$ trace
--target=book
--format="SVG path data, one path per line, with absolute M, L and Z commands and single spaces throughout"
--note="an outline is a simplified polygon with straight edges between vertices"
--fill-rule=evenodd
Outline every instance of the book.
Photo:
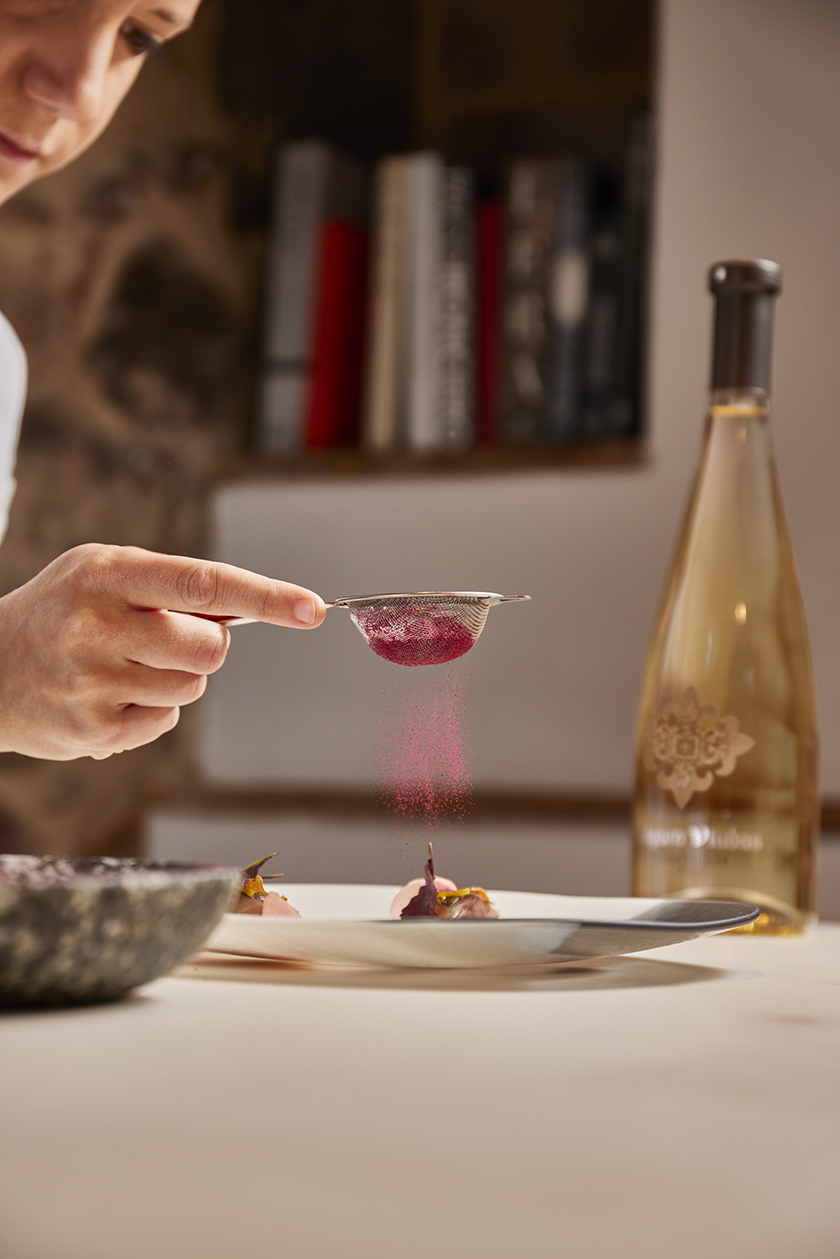
M 491 445 L 497 441 L 499 432 L 500 388 L 503 329 L 504 253 L 505 216 L 502 198 L 490 197 L 480 200 L 476 208 L 475 287 L 475 418 L 476 439 L 480 445 Z
M 607 439 L 621 434 L 622 424 L 616 410 L 618 343 L 623 287 L 624 266 L 622 232 L 623 211 L 620 181 L 615 174 L 605 170 L 596 173 L 593 186 L 592 236 L 590 246 L 590 292 L 588 330 L 584 370 L 585 399 L 582 435 L 589 440 Z
M 440 450 L 444 444 L 440 398 L 441 376 L 441 288 L 444 248 L 443 214 L 445 177 L 442 156 L 432 152 L 419 152 L 406 156 L 406 233 L 404 242 L 406 283 L 403 292 L 403 315 L 405 334 L 405 422 L 403 438 L 406 449 L 418 453 Z
M 445 168 L 443 179 L 443 254 L 440 266 L 439 358 L 438 405 L 439 411 L 440 449 L 454 453 L 465 450 L 473 444 L 475 436 L 475 245 L 474 205 L 475 183 L 472 171 L 463 165 Z
M 365 448 L 380 453 L 400 449 L 416 453 L 465 450 L 473 441 L 473 291 L 474 249 L 472 216 L 473 174 L 464 167 L 446 168 L 439 153 L 420 152 L 387 159 L 378 171 L 364 432 Z
M 641 370 L 644 353 L 645 310 L 644 306 L 645 282 L 647 267 L 654 136 L 654 115 L 647 106 L 636 108 L 631 116 L 625 162 L 621 236 L 621 273 L 614 385 L 608 409 L 606 434 L 613 437 L 632 437 L 639 434 L 641 427 L 641 397 L 643 385 Z
M 548 440 L 561 442 L 581 439 L 583 435 L 586 342 L 590 292 L 590 259 L 589 254 L 591 173 L 587 165 L 579 160 L 565 159 L 559 163 L 556 179 L 556 218 L 553 236 L 553 253 L 549 264 L 545 377 L 546 398 L 545 419 L 545 435 Z
M 329 148 L 318 140 L 289 144 L 281 149 L 277 159 L 274 206 L 268 267 L 263 371 L 260 388 L 256 443 L 260 453 L 291 453 L 301 448 L 308 397 L 315 284 L 321 222 L 328 178 Z
M 549 273 L 556 235 L 560 171 L 560 162 L 554 159 L 527 159 L 516 162 L 510 171 L 507 200 L 507 233 L 505 271 L 503 375 L 503 400 L 499 435 L 502 442 L 508 444 L 532 444 L 543 438 L 546 398 L 545 357 L 548 328 Z
M 624 171 L 605 169 L 598 171 L 594 180 L 590 311 L 585 375 L 586 395 L 584 434 L 587 439 L 604 440 L 633 437 L 639 433 L 643 312 L 642 307 L 646 261 L 650 187 L 651 112 L 639 109 L 631 117 Z
M 406 255 L 408 164 L 404 156 L 386 158 L 379 166 L 375 178 L 373 240 L 369 291 L 368 324 L 362 420 L 362 444 L 371 453 L 383 454 L 397 447 L 403 416 L 402 384 L 405 358 L 404 309 L 406 301 Z
M 264 357 L 257 427 L 257 449 L 263 453 L 295 453 L 307 442 L 319 321 L 326 314 L 320 301 L 324 284 L 330 287 L 343 282 L 329 273 L 338 265 L 346 285 L 349 276 L 358 277 L 354 260 L 361 246 L 357 239 L 344 263 L 335 261 L 343 243 L 362 232 L 367 212 L 367 174 L 361 163 L 318 140 L 289 143 L 278 153 L 274 210 L 268 268 Z M 323 388 L 315 397 L 318 408 L 314 444 L 322 444 L 324 423 Z M 342 222 L 354 230 L 324 231 L 327 222 Z M 331 250 L 326 272 L 322 255 L 326 246 Z
M 368 234 L 358 223 L 337 217 L 326 219 L 322 225 L 311 380 L 306 428 L 306 444 L 310 449 L 354 445 L 358 439 L 361 396 L 362 365 L 367 279 Z

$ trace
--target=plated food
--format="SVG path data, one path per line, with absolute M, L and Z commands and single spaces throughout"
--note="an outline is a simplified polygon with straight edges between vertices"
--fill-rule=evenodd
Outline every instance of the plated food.
M 388 909 L 402 889 L 393 886 L 337 884 L 285 884 L 284 892 L 300 914 L 299 918 L 226 913 L 205 947 L 209 950 L 244 957 L 256 957 L 316 965 L 441 968 L 554 965 L 573 960 L 637 952 L 687 941 L 702 935 L 730 930 L 753 921 L 760 913 L 755 907 L 734 902 L 686 901 L 609 897 L 571 897 L 540 893 L 488 890 L 486 894 L 499 912 L 499 918 L 442 918 L 421 915 L 394 920 Z
M 289 902 L 287 897 L 265 888 L 265 880 L 283 878 L 282 874 L 264 876 L 260 874 L 261 867 L 278 854 L 272 853 L 242 869 L 237 893 L 232 906 L 232 912 L 259 915 L 299 918 L 300 914 Z
M 398 893 L 391 905 L 390 916 L 398 920 L 421 917 L 445 919 L 472 918 L 499 918 L 499 912 L 484 889 L 479 887 L 458 888 L 448 879 L 435 877 L 432 843 L 428 844 L 428 859 L 424 867 L 424 878 L 411 881 Z
M 260 874 L 268 856 L 242 870 L 232 912 L 227 913 L 206 946 L 210 951 L 323 965 L 442 968 L 551 965 L 570 960 L 637 952 L 743 926 L 757 918 L 758 908 L 734 902 L 574 897 L 458 886 L 435 873 L 431 843 L 423 875 L 398 889 L 377 885 L 285 884 L 283 896 L 266 889 L 266 882 L 283 876 Z
M 390 906 L 390 917 L 397 920 L 419 917 L 447 919 L 468 918 L 497 918 L 499 913 L 485 890 L 479 887 L 458 888 L 451 880 L 435 876 L 433 849 L 430 842 L 428 848 L 428 859 L 424 867 L 424 877 L 409 881 L 395 896 Z M 266 888 L 265 881 L 280 880 L 283 874 L 261 875 L 262 866 L 278 854 L 272 853 L 242 869 L 236 895 L 230 907 L 231 912 L 258 916 L 300 918 L 300 914 L 285 895 Z

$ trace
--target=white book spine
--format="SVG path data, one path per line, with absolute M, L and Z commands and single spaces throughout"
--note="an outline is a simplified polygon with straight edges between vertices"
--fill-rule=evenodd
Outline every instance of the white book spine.
M 302 446 L 308 400 L 314 331 L 315 299 L 321 223 L 323 218 L 331 153 L 325 144 L 314 141 L 289 144 L 280 151 L 277 165 L 275 207 L 268 271 L 268 292 L 263 375 L 258 426 L 258 446 L 264 453 L 291 453 Z
M 373 453 L 385 453 L 397 447 L 401 416 L 401 400 L 404 365 L 404 313 L 406 278 L 406 222 L 407 158 L 393 157 L 383 160 L 376 173 L 374 197 L 374 242 L 370 294 L 369 330 L 363 408 L 362 434 L 364 447 Z
M 405 438 L 407 448 L 414 452 L 426 452 L 441 449 L 443 445 L 439 396 L 441 333 L 441 275 L 443 259 L 443 232 L 444 166 L 439 154 L 422 152 L 408 157 L 407 265 L 408 281 L 406 288 L 406 415 Z

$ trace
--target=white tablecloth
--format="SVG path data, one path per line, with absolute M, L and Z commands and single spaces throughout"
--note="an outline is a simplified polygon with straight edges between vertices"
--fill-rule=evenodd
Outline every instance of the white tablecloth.
M 665 1259 L 837 1259 L 840 1244 L 840 927 L 823 926 L 801 940 L 723 937 L 540 975 L 310 971 L 228 960 L 190 966 L 111 1007 L 0 1016 L 0 1251 L 5 1259 L 417 1259 L 443 1255 Z

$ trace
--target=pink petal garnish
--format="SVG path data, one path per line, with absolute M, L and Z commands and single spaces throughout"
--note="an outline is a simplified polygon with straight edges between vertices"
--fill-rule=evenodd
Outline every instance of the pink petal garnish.
M 390 907 L 389 914 L 392 919 L 399 919 L 404 908 L 413 900 L 420 888 L 424 886 L 425 878 L 416 878 L 405 885 L 397 894 Z M 457 884 L 443 877 L 435 877 L 434 882 L 437 889 L 457 890 Z
M 296 918 L 302 917 L 297 910 L 284 898 L 276 892 L 267 892 L 262 904 L 262 912 L 263 916 L 280 916 Z

